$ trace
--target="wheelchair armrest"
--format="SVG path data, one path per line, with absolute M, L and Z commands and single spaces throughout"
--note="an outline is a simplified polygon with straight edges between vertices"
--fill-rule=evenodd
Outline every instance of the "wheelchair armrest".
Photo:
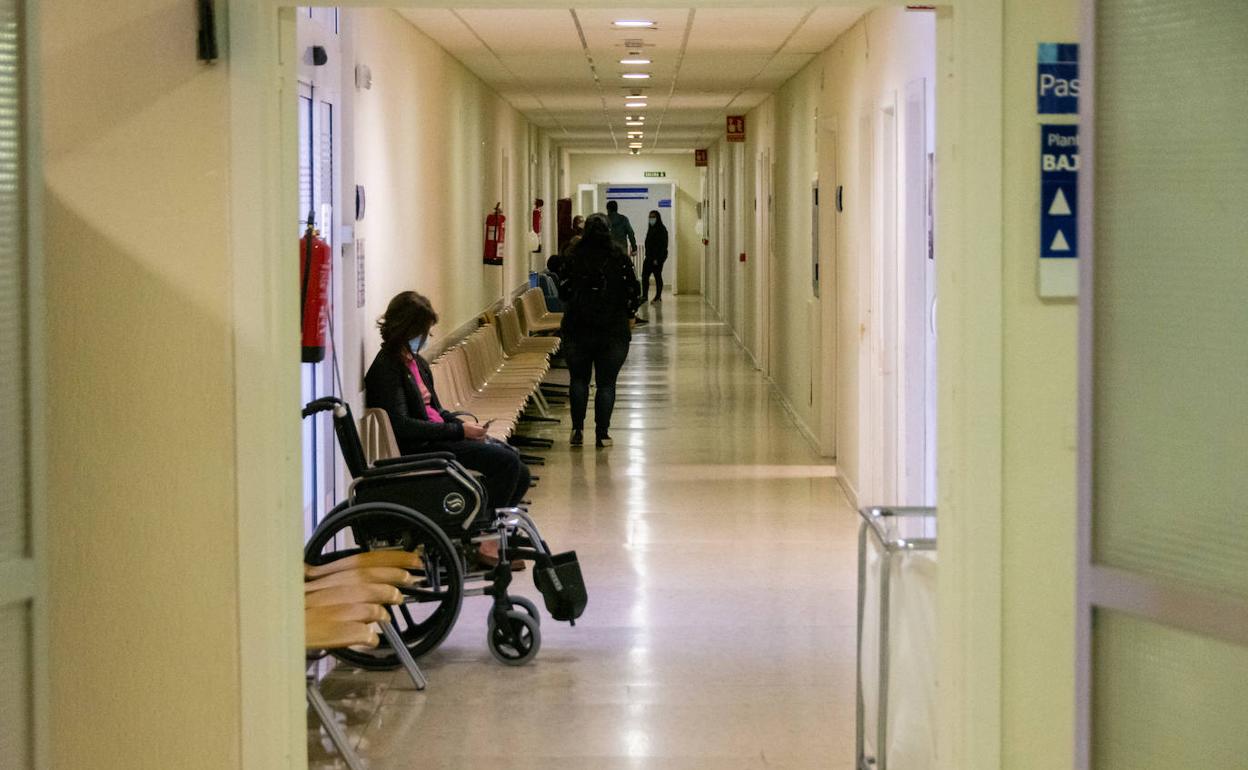
M 398 475 L 413 471 L 428 470 L 445 470 L 451 462 L 445 458 L 436 457 L 412 461 L 409 456 L 402 458 L 393 458 L 397 460 L 406 460 L 406 462 L 385 464 L 385 466 L 366 469 L 358 478 L 363 479 L 375 479 Z
M 383 458 L 376 460 L 373 464 L 374 468 L 421 461 L 431 459 L 455 460 L 454 453 L 442 451 L 429 452 L 411 454 L 390 458 Z

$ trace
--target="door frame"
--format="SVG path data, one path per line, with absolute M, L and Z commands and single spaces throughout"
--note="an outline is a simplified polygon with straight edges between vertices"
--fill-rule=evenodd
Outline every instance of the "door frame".
M 941 769 L 996 770 L 1001 758 L 1001 571 L 1002 445 L 1003 230 L 1004 0 L 952 0 L 937 7 L 937 252 L 945 256 L 938 270 L 941 390 L 938 397 L 942 571 L 938 603 L 942 676 Z M 246 766 L 283 767 L 302 754 L 305 739 L 300 684 L 301 599 L 289 574 L 300 557 L 297 515 L 273 515 L 299 499 L 297 466 L 287 457 L 299 434 L 285 418 L 287 394 L 298 392 L 294 368 L 284 365 L 286 342 L 298 327 L 273 320 L 298 317 L 298 299 L 287 276 L 297 268 L 293 254 L 287 254 L 281 224 L 292 218 L 293 148 L 282 146 L 294 125 L 291 111 L 281 109 L 283 82 L 293 82 L 293 1 L 262 0 L 230 6 L 229 27 L 230 239 L 233 274 L 237 448 L 235 461 L 239 514 L 243 723 L 268 723 L 272 729 L 264 736 L 246 730 L 240 754 Z M 510 0 L 392 0 L 387 6 L 438 7 L 511 7 Z M 347 8 L 377 6 L 377 2 L 302 0 L 302 4 Z M 567 8 L 552 0 L 532 0 L 532 8 Z M 691 7 L 719 7 L 717 0 L 690 0 Z M 609 0 L 585 0 L 587 7 L 614 8 Z M 274 734 L 286 739 L 279 754 L 272 748 Z M 818 5 L 860 5 L 846 0 Z

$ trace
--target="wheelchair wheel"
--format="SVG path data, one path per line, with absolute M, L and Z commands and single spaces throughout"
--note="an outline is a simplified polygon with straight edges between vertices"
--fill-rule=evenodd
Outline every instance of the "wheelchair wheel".
M 493 613 L 489 615 L 487 638 L 487 644 L 494 658 L 505 665 L 516 666 L 524 665 L 536 656 L 541 644 L 540 630 L 537 621 L 525 612 L 512 610 L 506 613 L 504 626 L 497 624 Z
M 525 597 L 512 595 L 508 597 L 512 605 L 513 611 L 523 611 L 535 620 L 540 627 L 541 619 L 537 606 L 531 601 Z
M 369 550 L 398 549 L 420 553 L 424 570 L 413 571 L 421 578 L 414 586 L 402 589 L 407 602 L 396 607 L 388 607 L 392 622 L 413 656 L 418 657 L 436 648 L 446 638 L 457 620 L 463 601 L 463 569 L 458 553 L 447 535 L 428 518 L 412 509 L 388 503 L 365 503 L 336 510 L 320 524 L 305 547 L 305 562 L 315 565 Z M 398 657 L 383 637 L 380 646 L 371 650 L 334 650 L 334 656 L 365 669 L 378 670 L 393 669 L 399 665 Z

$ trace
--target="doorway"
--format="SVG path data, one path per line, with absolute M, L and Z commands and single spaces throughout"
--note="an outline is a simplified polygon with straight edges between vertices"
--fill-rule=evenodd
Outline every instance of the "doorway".
M 649 212 L 653 210 L 658 211 L 669 231 L 669 247 L 667 265 L 664 269 L 665 283 L 672 288 L 672 294 L 676 294 L 679 258 L 676 230 L 677 214 L 677 187 L 675 183 L 655 183 L 649 184 L 627 183 L 604 183 L 596 186 L 596 199 L 605 207 L 607 202 L 615 201 L 619 208 L 619 213 L 628 218 L 634 230 L 637 242 L 637 254 L 634 261 L 639 274 L 646 255 L 644 246 Z
M 294 50 L 294 12 L 281 0 L 268 0 L 232 9 L 228 20 L 232 53 L 237 66 L 231 66 L 231 169 L 231 243 L 235 254 L 236 339 L 240 349 L 264 365 L 240 368 L 236 378 L 239 394 L 256 393 L 281 376 L 280 345 L 267 337 L 276 319 L 293 314 L 292 288 L 283 281 L 287 260 L 254 258 L 257 253 L 280 255 L 294 212 L 294 108 L 288 85 L 277 83 L 272 72 L 291 73 L 294 67 L 281 52 Z M 941 199 L 958 203 L 941 205 L 942 240 L 959 265 L 973 271 L 986 267 L 989 278 L 1000 255 L 1000 234 L 961 227 L 961 211 L 999 209 L 1002 185 L 1000 153 L 988 152 L 972 164 L 953 158 L 954 145 L 999 148 L 1002 131 L 999 104 L 990 101 L 978 107 L 973 120 L 959 120 L 962 93 L 1000 93 L 1000 52 L 1002 33 L 999 13 L 977 11 L 988 3 L 959 3 L 957 16 L 942 6 L 941 60 L 948 76 L 940 81 L 953 98 L 942 97 L 940 157 L 948 160 Z M 949 289 L 944 310 L 946 328 L 969 328 L 986 319 L 982 335 L 954 340 L 958 366 L 944 373 L 955 384 L 981 376 L 998 377 L 987 369 L 1001 343 L 1000 330 L 990 325 L 1001 289 L 999 280 L 969 288 L 956 272 L 944 270 L 941 284 Z M 1001 423 L 1000 404 L 983 403 L 975 426 L 949 420 L 949 446 L 968 454 L 984 445 L 977 436 L 991 434 Z M 275 415 L 255 415 L 261 419 L 239 424 L 239 445 L 260 448 L 265 457 L 278 462 L 282 441 L 270 440 L 286 424 Z M 734 290 L 728 271 L 737 260 L 740 239 L 727 237 L 741 218 L 735 215 L 732 222 L 720 221 L 720 312 L 731 313 Z M 986 607 L 973 630 L 949 634 L 948 646 L 975 652 L 991 652 L 994 611 Z M 964 558 L 950 565 L 948 587 L 962 584 L 957 578 L 992 560 L 1000 544 L 990 537 L 960 552 Z M 950 668 L 950 680 L 957 683 L 952 697 L 993 687 L 1000 675 L 962 665 Z M 240 490 L 240 510 L 261 510 L 286 479 L 274 478 Z M 952 500 L 966 510 L 986 508 L 967 504 L 984 501 L 994 489 L 990 478 L 982 495 L 964 492 Z M 971 540 L 955 520 L 941 535 L 964 546 Z M 733 176 L 730 172 L 721 184 L 717 202 L 724 213 Z M 965 597 L 951 597 L 945 613 L 965 608 Z M 965 408 L 950 399 L 941 405 L 952 413 Z M 956 451 L 947 455 L 946 465 L 961 460 Z M 996 473 L 992 466 L 978 471 L 980 476 Z M 271 508 L 265 508 L 263 523 L 272 517 Z M 242 516 L 244 524 L 257 520 L 257 516 Z M 950 730 L 966 730 L 955 723 Z

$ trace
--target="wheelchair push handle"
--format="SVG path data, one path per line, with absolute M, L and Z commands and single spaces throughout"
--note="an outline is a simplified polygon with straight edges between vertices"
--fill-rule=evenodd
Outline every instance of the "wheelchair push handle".
M 301 416 L 305 418 L 318 413 L 333 410 L 335 417 L 343 417 L 348 413 L 349 409 L 345 402 L 335 397 L 322 397 L 308 403 L 301 411 Z

